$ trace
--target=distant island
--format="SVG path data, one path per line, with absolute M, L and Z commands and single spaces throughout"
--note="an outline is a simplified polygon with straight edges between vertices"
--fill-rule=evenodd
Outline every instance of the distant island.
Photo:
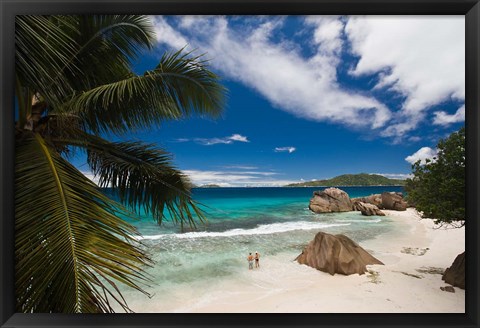
M 323 180 L 317 180 L 298 183 L 294 183 L 286 185 L 286 187 L 315 187 L 320 186 L 324 187 L 341 186 L 405 186 L 405 180 L 395 179 L 390 179 L 380 175 L 372 174 L 362 173 L 360 174 L 346 174 L 334 177 L 334 178 Z
M 197 188 L 221 188 L 221 186 L 216 184 L 207 184 L 203 185 L 197 186 Z

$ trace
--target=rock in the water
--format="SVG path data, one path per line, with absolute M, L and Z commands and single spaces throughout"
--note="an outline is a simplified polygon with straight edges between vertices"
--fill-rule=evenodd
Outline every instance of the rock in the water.
M 408 206 L 407 202 L 403 199 L 403 195 L 401 193 L 389 192 L 385 192 L 381 194 L 382 205 L 381 208 L 389 210 L 404 211 L 405 211 Z
M 309 208 L 312 211 L 316 213 L 344 212 L 351 211 L 353 210 L 353 206 L 351 201 L 347 193 L 340 189 L 336 188 L 328 188 L 322 191 L 315 191 L 310 201 Z
M 445 282 L 465 290 L 465 251 L 457 256 L 452 265 L 452 266 L 446 269 L 442 277 Z
M 336 273 L 347 275 L 358 273 L 363 274 L 367 272 L 366 265 L 377 264 L 384 264 L 371 255 L 356 243 L 344 235 L 333 235 L 319 231 L 315 236 L 314 240 L 310 242 L 296 259 L 301 264 L 305 264 L 321 271 L 330 273 L 332 276 Z
M 352 198 L 352 202 L 358 201 L 364 203 L 371 204 L 377 206 L 378 208 L 382 208 L 382 199 L 380 194 L 374 194 L 366 197 Z
M 381 194 L 375 194 L 365 197 L 353 198 L 351 202 L 356 202 L 356 201 L 364 203 L 371 204 L 376 206 L 380 209 L 394 210 L 401 211 L 405 211 L 409 204 L 403 199 L 403 194 L 394 192 L 385 192 Z
M 359 201 L 355 201 L 354 200 L 353 205 L 354 210 L 359 211 L 360 211 L 362 215 L 369 216 L 375 216 L 373 215 L 380 216 L 385 216 L 385 213 L 384 213 L 375 205 L 368 203 L 364 203 Z

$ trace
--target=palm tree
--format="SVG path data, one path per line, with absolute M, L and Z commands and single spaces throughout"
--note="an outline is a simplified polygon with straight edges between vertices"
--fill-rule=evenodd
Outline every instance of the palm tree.
M 220 114 L 224 102 L 225 90 L 203 60 L 181 51 L 164 55 L 156 68 L 141 75 L 134 74 L 130 66 L 131 61 L 153 46 L 154 34 L 148 17 L 135 15 L 115 16 L 17 16 L 15 36 L 16 74 L 15 257 L 17 312 L 57 312 L 76 313 L 113 312 L 111 301 L 116 301 L 126 311 L 130 311 L 117 286 L 121 283 L 148 294 L 144 289 L 149 280 L 143 268 L 152 264 L 145 250 L 135 237 L 138 233 L 135 228 L 121 219 L 119 214 L 130 214 L 142 209 L 153 216 L 160 223 L 168 217 L 181 224 L 195 224 L 194 217 L 204 218 L 191 196 L 188 179 L 172 165 L 170 154 L 152 145 L 139 142 L 109 142 L 104 136 L 118 135 L 194 114 L 216 116 Z M 110 187 L 119 194 L 119 204 L 105 195 L 69 162 L 72 152 L 79 149 L 86 152 L 89 167 L 98 178 L 100 187 Z

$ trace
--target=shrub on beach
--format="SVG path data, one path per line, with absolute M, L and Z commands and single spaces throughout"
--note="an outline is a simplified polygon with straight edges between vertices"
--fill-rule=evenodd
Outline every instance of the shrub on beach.
M 406 187 L 408 201 L 415 204 L 417 210 L 423 212 L 423 216 L 434 219 L 437 224 L 450 224 L 460 222 L 460 226 L 464 226 L 465 214 L 465 128 L 463 127 L 458 131 L 453 133 L 446 139 L 440 141 L 437 146 L 438 152 L 437 156 L 430 160 L 426 159 L 425 163 L 418 161 L 412 165 L 413 178 L 407 180 Z

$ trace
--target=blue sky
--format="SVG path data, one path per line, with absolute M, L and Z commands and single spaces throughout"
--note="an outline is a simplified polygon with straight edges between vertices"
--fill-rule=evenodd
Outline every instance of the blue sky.
M 215 120 L 196 117 L 180 121 L 168 122 L 158 127 L 123 137 L 152 142 L 174 154 L 174 163 L 197 184 L 215 183 L 224 186 L 276 186 L 294 182 L 329 178 L 346 173 L 375 173 L 403 179 L 411 173 L 411 162 L 433 156 L 437 142 L 464 124 L 465 72 L 464 16 L 371 17 L 349 16 L 157 16 L 152 18 L 157 36 L 157 44 L 154 51 L 143 56 L 133 66 L 138 74 L 155 67 L 163 53 L 185 47 L 210 60 L 210 68 L 220 76 L 228 90 L 228 101 L 222 117 Z M 88 167 L 82 166 L 82 157 L 75 164 L 89 176 Z

